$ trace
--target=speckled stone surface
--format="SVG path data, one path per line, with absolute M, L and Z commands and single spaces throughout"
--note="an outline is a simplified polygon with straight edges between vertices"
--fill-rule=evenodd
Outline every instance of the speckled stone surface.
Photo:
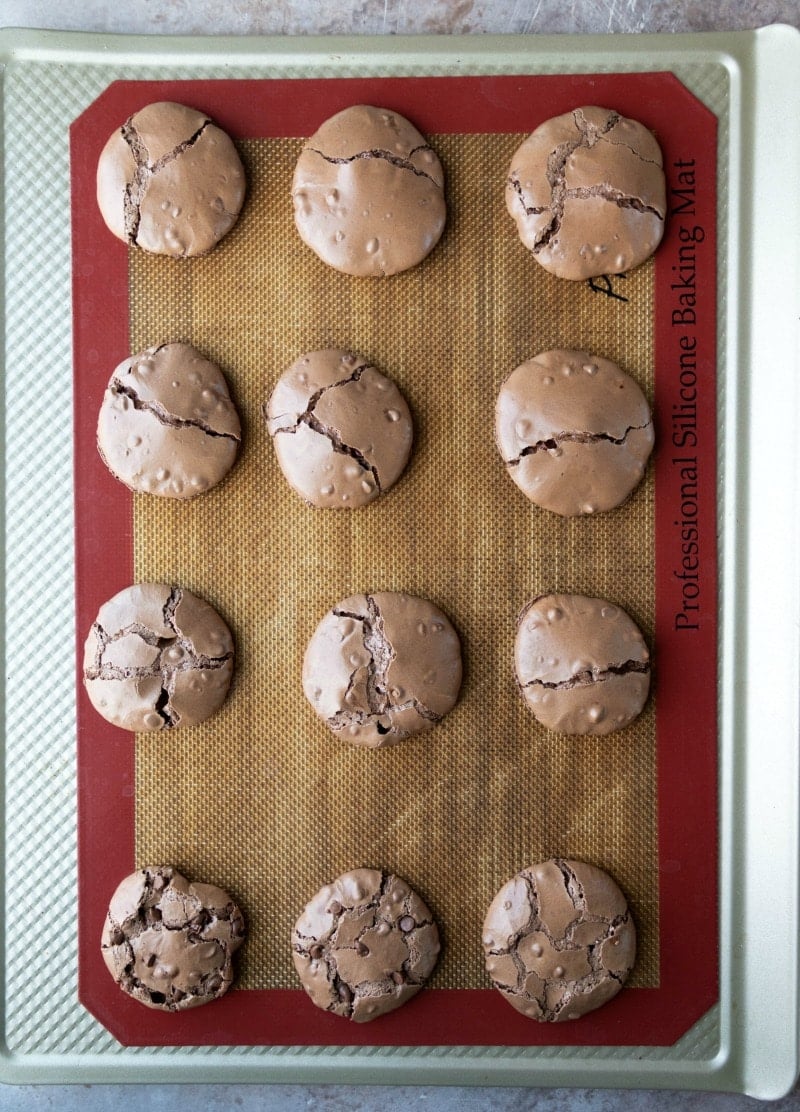
M 797 0 L 570 0 L 442 0 L 430 3 L 415 3 L 411 0 L 239 0 L 225 5 L 216 0 L 133 0 L 121 5 L 108 0 L 85 0 L 71 5 L 59 0 L 3 0 L 0 10 L 2 25 L 152 34 L 416 34 L 669 32 L 748 29 L 779 21 L 797 26 L 800 18 Z
M 782 1100 L 766 1104 L 744 1096 L 722 1094 L 602 1090 L 437 1087 L 393 1088 L 379 1086 L 343 1087 L 331 1085 L 158 1085 L 146 1086 L 119 1086 L 103 1085 L 66 1087 L 50 1086 L 0 1089 L 1 1112 L 108 1112 L 122 1099 L 140 1112 L 174 1112 L 174 1108 L 191 1108 L 209 1112 L 534 1112 L 723 1112 L 795 1112 L 800 1105 L 800 1096 L 796 1092 Z
M 800 28 L 799 0 L 503 0 L 449 0 L 416 4 L 409 0 L 237 0 L 225 5 L 216 0 L 90 0 L 67 4 L 62 0 L 1 0 L 1 26 L 141 34 L 221 35 L 276 34 L 415 34 L 670 32 L 749 29 L 780 21 Z M 461 1088 L 306 1085 L 0 1086 L 0 1112 L 50 1112 L 104 1112 L 122 1099 L 140 1111 L 190 1107 L 215 1112 L 315 1112 L 346 1112 L 435 1110 L 439 1112 L 518 1112 L 535 1108 L 539 1112 L 625 1112 L 655 1108 L 668 1112 L 743 1112 L 766 1107 L 761 1102 L 739 1095 L 579 1089 Z M 800 1111 L 800 1089 L 768 1106 L 776 1112 Z

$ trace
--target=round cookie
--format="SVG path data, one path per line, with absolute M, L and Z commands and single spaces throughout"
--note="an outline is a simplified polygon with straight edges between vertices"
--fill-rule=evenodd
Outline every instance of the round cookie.
M 418 993 L 433 971 L 440 948 L 438 929 L 425 902 L 404 880 L 379 870 L 362 868 L 346 873 L 324 887 L 309 901 L 294 927 L 292 938 L 293 960 L 301 983 L 315 1005 L 324 1010 L 360 1022 L 369 1021 L 401 1006 Z
M 406 270 L 423 261 L 441 237 L 446 217 L 443 170 L 437 155 L 417 129 L 407 119 L 392 111 L 365 105 L 348 107 L 325 121 L 304 146 L 296 164 L 292 187 L 295 221 L 300 237 L 327 265 L 352 276 L 386 276 Z
M 333 608 L 319 623 L 307 647 L 302 670 L 303 691 L 316 712 L 336 735 L 353 744 L 370 747 L 385 747 L 433 727 L 452 709 L 458 698 L 462 676 L 462 663 L 459 637 L 445 614 L 429 601 L 400 593 L 386 592 L 349 597 Z
M 620 991 L 634 964 L 636 951 L 636 929 L 625 898 L 615 881 L 607 873 L 593 865 L 573 860 L 552 859 L 521 871 L 500 889 L 489 908 L 482 928 L 486 967 L 495 986 L 515 1009 L 524 1015 L 543 1022 L 560 1022 L 575 1019 L 607 1003 Z
M 83 669 L 85 688 L 95 709 L 111 723 L 131 731 L 151 731 L 197 724 L 209 717 L 224 703 L 233 671 L 234 646 L 230 631 L 216 611 L 205 601 L 181 587 L 146 583 L 125 588 L 102 606 L 85 642 Z
M 496 402 L 495 439 L 511 478 L 531 501 L 550 511 L 569 516 L 610 510 L 626 500 L 643 476 L 654 442 L 653 422 L 647 401 L 638 384 L 612 361 L 579 351 L 554 350 L 541 353 L 517 367 L 502 385 Z
M 245 172 L 232 139 L 203 113 L 174 102 L 156 102 L 133 114 L 108 140 L 100 156 L 97 169 L 97 202 L 104 220 L 111 232 L 124 242 L 156 254 L 178 257 L 203 255 L 212 249 L 235 224 L 245 197 Z
M 265 410 L 268 430 L 273 439 L 279 465 L 291 487 L 310 505 L 325 508 L 356 508 L 368 504 L 394 484 L 405 468 L 412 447 L 413 427 L 408 405 L 396 385 L 367 361 L 352 353 L 334 348 L 304 354 L 278 380 Z
M 110 471 L 132 490 L 187 500 L 217 485 L 234 464 L 241 440 L 241 424 L 222 371 L 188 343 L 168 343 L 149 349 L 122 362 L 111 376 L 99 413 L 97 433 L 98 450 Z
M 650 677 L 649 653 L 641 632 L 625 611 L 606 600 L 577 595 L 556 594 L 537 598 L 524 609 L 518 622 L 515 644 L 515 671 L 523 696 L 539 722 L 553 731 L 573 735 L 604 735 L 623 728 L 636 718 L 643 708 L 648 696 Z
M 603 107 L 587 106 L 545 121 L 520 146 L 513 157 L 506 184 L 506 203 L 522 241 L 545 269 L 561 278 L 576 280 L 629 271 L 652 255 L 663 237 L 667 207 L 662 152 L 653 134 L 640 123 Z
M 227 992 L 234 978 L 232 956 L 244 941 L 245 929 L 241 911 L 227 894 L 216 886 L 190 882 L 170 866 L 144 868 L 123 879 L 113 894 L 101 936 L 101 952 L 107 968 L 123 991 L 148 1007 L 171 1012 L 187 1010 L 216 1000 Z

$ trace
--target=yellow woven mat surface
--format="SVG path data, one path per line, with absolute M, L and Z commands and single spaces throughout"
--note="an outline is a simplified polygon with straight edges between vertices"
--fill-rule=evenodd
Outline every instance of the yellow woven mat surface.
M 181 262 L 134 253 L 130 257 L 131 351 L 169 340 L 190 341 L 224 367 L 243 418 L 245 442 L 239 463 L 221 487 L 187 504 L 136 495 L 134 518 L 135 578 L 178 583 L 204 596 L 226 617 L 237 639 L 237 669 L 231 696 L 220 714 L 196 728 L 136 738 L 136 862 L 171 862 L 193 877 L 221 884 L 239 899 L 250 923 L 239 983 L 246 988 L 297 987 L 289 947 L 290 929 L 307 898 L 338 873 L 364 864 L 396 870 L 425 896 L 442 927 L 444 951 L 432 984 L 450 988 L 487 987 L 480 943 L 483 914 L 497 888 L 518 869 L 555 854 L 589 860 L 612 872 L 630 898 L 639 927 L 640 953 L 632 984 L 658 984 L 658 915 L 654 698 L 636 724 L 607 740 L 579 740 L 548 734 L 527 710 L 514 685 L 513 646 L 516 616 L 529 599 L 542 592 L 565 591 L 602 595 L 626 607 L 652 644 L 654 608 L 654 501 L 652 472 L 624 508 L 594 518 L 562 519 L 529 504 L 509 479 L 493 443 L 493 407 L 501 381 L 521 361 L 549 347 L 584 348 L 618 361 L 653 396 L 653 267 L 648 263 L 614 285 L 625 301 L 547 275 L 521 247 L 503 202 L 503 177 L 521 135 L 432 137 L 448 175 L 449 225 L 431 258 L 411 272 L 385 280 L 351 279 L 326 268 L 296 237 L 289 188 L 300 140 L 254 140 L 241 144 L 251 189 L 241 221 L 220 247 L 204 259 Z M 299 678 L 305 645 L 322 614 L 348 594 L 396 589 L 428 597 L 449 614 L 463 638 L 466 677 L 458 707 L 433 731 L 385 751 L 361 751 L 333 738 L 304 699 Z M 279 374 L 303 351 L 330 346 L 352 348 L 397 380 L 416 416 L 415 450 L 408 471 L 392 491 L 361 511 L 314 511 L 291 492 L 279 471 L 260 410 Z

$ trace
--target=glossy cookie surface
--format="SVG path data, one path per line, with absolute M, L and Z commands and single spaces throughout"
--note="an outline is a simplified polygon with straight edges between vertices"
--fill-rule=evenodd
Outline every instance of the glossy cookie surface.
M 435 967 L 440 947 L 438 928 L 424 900 L 401 878 L 375 869 L 361 868 L 344 874 L 322 889 L 310 900 L 295 925 L 292 937 L 293 962 L 303 986 L 317 1007 L 357 1022 L 370 1021 L 403 1005 L 420 991 Z
M 636 930 L 625 898 L 614 879 L 598 867 L 575 860 L 552 859 L 523 870 L 500 888 L 487 912 L 482 933 L 486 967 L 495 986 L 515 1009 L 534 1020 L 549 1022 L 571 1021 L 607 1003 L 621 990 L 633 966 L 636 953 Z
M 147 1007 L 170 1012 L 182 1011 L 212 1002 L 226 993 L 234 979 L 232 957 L 244 941 L 245 927 L 241 911 L 226 892 L 213 885 L 190 882 L 171 866 L 143 868 L 127 877 L 120 883 L 111 899 L 101 938 L 102 955 L 107 967 L 121 989 Z
M 193 725 L 206 719 L 218 710 L 227 695 L 233 670 L 234 645 L 228 626 L 209 603 L 181 587 L 146 582 L 126 588 L 102 605 L 84 644 L 83 677 L 88 696 L 96 710 L 111 723 L 131 731 L 153 731 Z
M 663 237 L 667 208 L 662 152 L 654 135 L 640 123 L 604 107 L 586 106 L 545 121 L 518 147 L 508 172 L 505 200 L 523 243 L 545 269 L 561 278 L 577 280 L 629 271 L 653 254 Z
M 541 353 L 517 367 L 503 383 L 496 402 L 495 432 L 497 444 L 511 478 L 530 500 L 545 509 L 568 517 L 611 510 L 625 501 L 642 479 L 655 439 L 649 404 L 637 382 L 610 360 L 581 351 L 552 350 Z
M 434 727 L 455 705 L 461 687 L 462 667 L 460 640 L 448 617 L 429 600 L 389 591 L 346 598 L 326 614 L 312 635 L 305 653 L 302 678 L 306 697 L 329 728 L 338 736 L 352 744 L 374 747 L 388 746 Z
M 389 276 L 416 266 L 430 253 L 442 235 L 446 218 L 443 172 L 439 157 L 412 123 L 396 112 L 368 105 L 354 105 L 327 119 L 305 143 L 294 172 L 292 188 L 296 227 L 303 241 L 328 265 L 349 275 L 364 277 Z
M 180 258 L 206 254 L 232 229 L 244 202 L 246 185 L 244 168 L 232 139 L 205 114 L 175 102 L 155 102 L 138 111 L 110 136 L 99 158 L 97 170 L 97 200 L 103 219 L 111 232 L 125 242 L 154 254 Z
M 624 728 L 638 716 L 646 702 L 650 684 L 650 661 L 648 649 L 640 630 L 625 611 L 607 600 L 577 595 L 558 594 L 537 598 L 524 609 L 519 619 L 515 643 L 515 667 L 517 680 L 524 698 L 538 720 L 549 729 L 565 734 L 602 736 Z
M 346 350 L 332 349 L 305 353 L 284 372 L 276 384 L 264 412 L 281 470 L 292 488 L 310 505 L 323 508 L 352 509 L 367 505 L 394 485 L 406 466 L 412 448 L 413 426 L 408 404 L 395 383 L 365 359 Z
M 114 371 L 105 393 L 98 419 L 98 448 L 103 460 L 115 476 L 133 490 L 187 500 L 216 486 L 234 465 L 241 441 L 240 420 L 221 370 L 190 344 L 168 342 L 124 360 Z

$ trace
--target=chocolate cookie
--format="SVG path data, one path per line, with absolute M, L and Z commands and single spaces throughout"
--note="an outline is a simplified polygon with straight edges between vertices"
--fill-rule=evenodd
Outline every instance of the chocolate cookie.
M 125 242 L 153 253 L 176 257 L 198 256 L 209 252 L 235 224 L 245 197 L 245 172 L 232 139 L 203 113 L 173 102 L 157 102 L 133 114 L 109 139 L 101 153 L 97 170 L 97 200 L 103 219 L 113 234 Z
M 440 948 L 438 929 L 426 904 L 401 878 L 374 869 L 360 868 L 341 876 L 323 888 L 309 901 L 293 929 L 292 944 L 294 963 L 304 989 L 319 1008 L 358 1022 L 369 1021 L 401 1006 L 420 991 L 435 966 Z
M 611 110 L 592 106 L 580 108 L 542 123 L 518 148 L 512 161 L 506 185 L 506 202 L 522 241 L 544 268 L 561 278 L 577 280 L 629 271 L 651 256 L 663 237 L 667 207 L 662 154 L 656 139 L 646 127 Z
M 443 170 L 438 157 L 422 135 L 409 121 L 395 112 L 357 104 L 330 117 L 305 144 L 295 167 L 292 189 L 296 227 L 303 241 L 329 266 L 353 276 L 390 276 L 414 266 L 427 256 L 441 237 L 446 217 Z
M 331 349 L 304 354 L 279 378 L 264 412 L 280 466 L 291 487 L 310 505 L 327 508 L 356 508 L 367 504 L 394 485 L 407 464 L 413 440 L 412 420 L 407 404 L 395 384 L 361 357 L 346 351 Z
M 525 608 L 519 618 L 515 647 L 516 676 L 524 697 L 537 719 L 550 730 L 573 735 L 603 735 L 624 728 L 641 712 L 647 699 L 650 680 L 649 652 L 639 629 L 623 609 L 605 600 L 577 595 L 558 594 L 537 598 Z
M 482 933 L 486 967 L 495 986 L 515 1009 L 533 1019 L 549 1022 L 560 1022 L 577 1018 L 605 1004 L 620 991 L 635 962 L 636 931 L 627 903 L 616 882 L 604 871 L 592 865 L 572 860 L 552 859 L 521 871 L 499 890 L 487 912 Z
M 496 404 L 495 430 L 498 447 L 512 479 L 529 499 L 543 508 L 564 515 L 578 515 L 608 510 L 624 502 L 642 478 L 654 441 L 653 424 L 647 400 L 636 382 L 611 361 L 579 351 L 552 350 L 540 354 L 517 367 L 502 385 Z
M 131 489 L 179 499 L 189 499 L 219 483 L 234 464 L 241 439 L 240 421 L 221 370 L 188 343 L 167 343 L 124 360 L 114 371 L 104 396 L 99 415 L 97 437 L 99 452 L 111 472 Z
M 403 594 L 386 592 L 348 597 L 327 613 L 316 629 L 305 652 L 302 676 L 304 692 L 314 709 L 336 735 L 353 744 L 372 747 L 388 746 L 434 726 L 456 703 L 461 685 L 462 667 L 459 637 L 446 616 L 430 601 Z
M 120 883 L 111 899 L 101 938 L 102 956 L 110 972 L 122 990 L 148 1007 L 170 1012 L 181 1011 L 211 1002 L 226 994 L 234 979 L 232 957 L 245 938 L 245 926 L 240 910 L 227 894 L 216 886 L 190 882 L 170 866 L 144 868 L 127 877 Z
M 147 583 L 125 588 L 101 607 L 85 643 L 83 674 L 87 693 L 96 710 L 111 723 L 131 731 L 150 731 L 198 724 L 216 711 L 224 701 L 232 677 L 234 648 L 229 629 L 211 605 L 181 587 Z

